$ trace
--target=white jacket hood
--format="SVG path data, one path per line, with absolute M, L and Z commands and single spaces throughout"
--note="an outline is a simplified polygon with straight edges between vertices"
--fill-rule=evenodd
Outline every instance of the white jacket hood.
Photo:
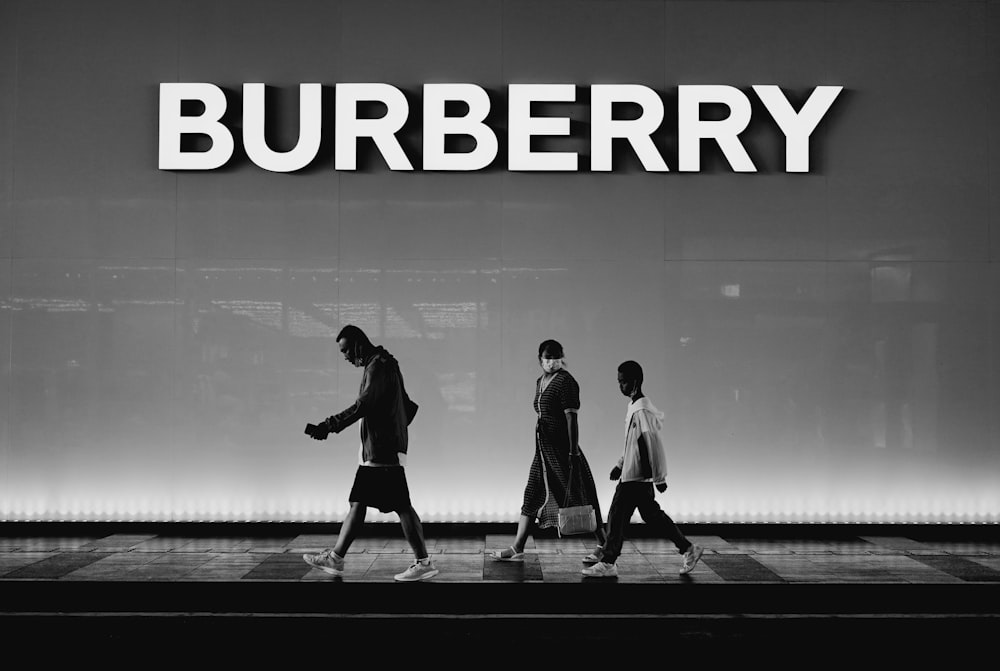
M 658 431 L 662 430 L 663 422 L 665 415 L 662 411 L 658 410 L 646 396 L 630 403 L 627 412 L 627 422 L 630 422 L 633 414 L 639 410 L 644 410 L 648 411 L 652 418 L 654 423 L 654 429 Z

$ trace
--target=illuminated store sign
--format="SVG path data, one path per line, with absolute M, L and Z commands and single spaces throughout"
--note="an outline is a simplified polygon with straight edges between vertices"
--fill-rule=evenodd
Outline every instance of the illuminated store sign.
M 465 83 L 423 85 L 423 141 L 420 168 L 425 171 L 476 171 L 494 164 L 500 151 L 496 132 L 485 122 L 491 110 L 491 98 L 481 86 Z M 228 104 L 222 88 L 210 83 L 161 83 L 159 107 L 159 168 L 165 170 L 212 170 L 227 164 L 234 152 L 233 131 L 222 122 Z M 677 90 L 678 172 L 700 172 L 702 140 L 715 141 L 733 171 L 754 173 L 758 170 L 739 137 L 752 120 L 751 99 L 740 89 L 725 85 L 680 85 Z M 416 168 L 396 137 L 409 117 L 409 103 L 401 90 L 386 83 L 339 83 L 335 90 L 334 169 L 356 171 L 358 138 L 370 138 L 391 170 L 411 171 Z M 663 123 L 664 104 L 656 90 L 640 85 L 591 85 L 590 90 L 590 171 L 612 171 L 612 141 L 626 140 L 647 172 L 671 171 L 651 138 Z M 576 84 L 513 84 L 508 87 L 507 169 L 511 171 L 578 171 L 579 156 L 576 152 L 532 150 L 532 138 L 570 136 L 570 117 L 532 116 L 532 103 L 576 103 Z M 265 84 L 246 82 L 243 86 L 242 142 L 249 159 L 260 168 L 275 172 L 292 172 L 307 167 L 317 156 L 323 136 L 321 83 L 304 83 L 299 86 L 299 135 L 296 145 L 288 151 L 274 151 L 265 140 Z M 752 89 L 785 138 L 785 172 L 809 172 L 809 138 L 844 87 L 816 86 L 797 112 L 778 85 L 752 85 Z M 463 136 L 475 139 L 475 148 L 466 152 L 446 151 L 447 137 Z M 186 150 L 181 143 L 185 135 L 210 137 L 212 147 L 202 151 Z M 387 111 L 381 118 L 363 118 L 358 116 L 358 103 L 382 103 Z M 615 119 L 612 107 L 626 102 L 642 110 L 635 119 Z M 722 119 L 702 119 L 702 106 L 723 106 L 728 112 Z M 446 103 L 463 103 L 468 112 L 460 116 L 446 114 Z M 203 108 L 196 116 L 182 113 L 183 102 L 199 102 Z

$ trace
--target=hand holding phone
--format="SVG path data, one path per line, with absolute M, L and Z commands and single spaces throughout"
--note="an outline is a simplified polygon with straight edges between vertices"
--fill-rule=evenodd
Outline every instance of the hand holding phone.
M 305 428 L 305 433 L 316 440 L 325 440 L 328 436 L 329 432 L 325 425 L 326 424 L 317 425 L 308 423 Z

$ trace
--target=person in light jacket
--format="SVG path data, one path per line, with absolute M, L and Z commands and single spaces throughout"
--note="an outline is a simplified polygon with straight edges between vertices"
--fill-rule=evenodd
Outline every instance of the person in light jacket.
M 703 548 L 689 541 L 656 501 L 653 488 L 662 493 L 666 491 L 667 468 L 661 437 L 663 415 L 642 392 L 643 370 L 636 361 L 626 361 L 618 367 L 618 385 L 622 394 L 630 398 L 626 414 L 624 453 L 610 473 L 611 480 L 619 480 L 609 512 L 607 540 L 594 554 L 587 558 L 593 565 L 582 570 L 583 575 L 590 577 L 614 577 L 618 576 L 616 562 L 621 552 L 626 528 L 636 507 L 645 523 L 653 527 L 666 538 L 672 541 L 683 556 L 680 574 L 685 575 L 692 571 L 702 555 Z

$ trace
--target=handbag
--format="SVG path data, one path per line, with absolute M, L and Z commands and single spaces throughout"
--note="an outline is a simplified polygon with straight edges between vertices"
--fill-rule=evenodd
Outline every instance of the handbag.
M 558 509 L 558 531 L 560 535 L 569 535 L 591 533 L 595 531 L 597 527 L 595 510 L 592 505 L 569 506 L 571 489 L 573 484 L 574 461 L 576 457 L 571 456 L 570 471 L 567 486 L 565 504 Z

